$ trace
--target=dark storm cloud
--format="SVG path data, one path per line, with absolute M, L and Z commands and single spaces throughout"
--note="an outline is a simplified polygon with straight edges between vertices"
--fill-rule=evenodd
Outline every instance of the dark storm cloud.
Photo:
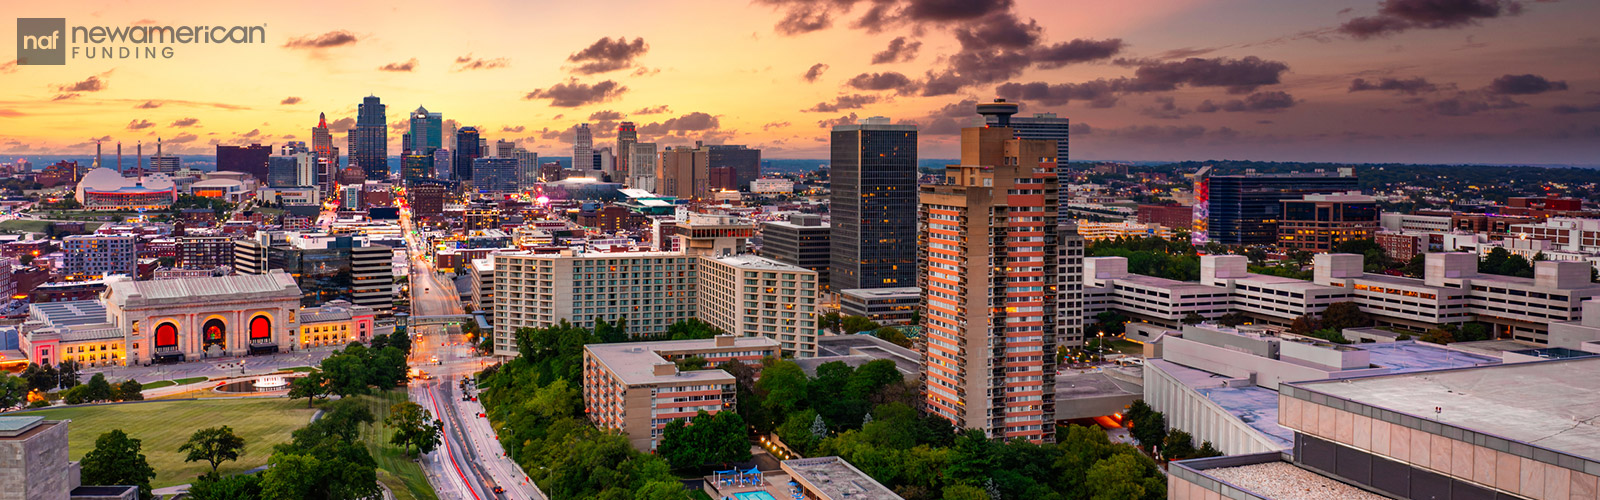
M 1085 101 L 1102 104 L 1094 107 L 1108 107 L 1117 101 L 1117 95 L 1127 83 L 1125 79 L 1110 80 L 1099 79 L 1093 81 L 1078 83 L 1051 84 L 1044 82 L 1035 82 L 1023 84 L 1015 83 L 1007 83 L 996 87 L 996 94 L 1001 97 L 1012 100 L 1034 102 L 1052 106 L 1066 104 L 1072 101 Z
M 1338 31 L 1358 39 L 1367 39 L 1385 36 L 1413 29 L 1434 29 L 1457 28 L 1478 23 L 1482 20 L 1520 14 L 1524 7 L 1524 2 L 1517 0 L 1385 0 L 1379 4 L 1378 14 L 1350 19 L 1339 27 Z
M 300 103 L 303 100 L 299 97 L 290 96 L 280 101 L 280 105 L 291 105 Z
M 569 56 L 568 61 L 580 64 L 573 71 L 579 74 L 597 74 L 626 68 L 632 66 L 636 58 L 645 54 L 650 48 L 640 36 L 630 41 L 625 37 L 619 37 L 614 40 L 608 37 L 603 37 L 589 46 Z
M 701 112 L 691 112 L 691 113 L 657 123 L 652 123 L 638 126 L 637 131 L 642 134 L 651 135 L 683 135 L 687 132 L 696 132 L 714 130 L 720 128 L 720 120 L 715 116 Z
M 1297 102 L 1293 96 L 1285 92 L 1277 91 L 1271 91 L 1252 94 L 1243 99 L 1228 100 L 1220 104 L 1216 104 L 1209 100 L 1204 101 L 1194 110 L 1204 113 L 1211 113 L 1219 111 L 1232 112 L 1274 112 L 1293 107 Z
M 802 77 L 808 82 L 814 82 L 830 67 L 826 64 L 818 63 L 810 67 Z
M 871 64 L 878 64 L 904 62 L 909 62 L 915 59 L 922 45 L 921 41 L 910 41 L 905 37 L 895 37 L 884 51 L 874 54 L 871 60 Z M 815 78 L 809 78 L 810 73 L 808 71 L 808 81 Z
M 610 79 L 593 85 L 578 82 L 575 77 L 566 82 L 556 84 L 546 89 L 535 90 L 524 95 L 524 100 L 550 99 L 552 107 L 575 107 L 608 101 L 617 97 L 626 91 L 628 88 Z
M 1057 68 L 1072 64 L 1106 59 L 1115 55 L 1121 51 L 1124 45 L 1121 39 L 1092 40 L 1082 39 L 1076 39 L 1069 42 L 1059 43 L 1047 47 L 1042 46 L 1035 50 L 1033 58 L 1039 68 L 1046 69 Z
M 1563 91 L 1569 89 L 1566 81 L 1551 81 L 1541 76 L 1532 74 L 1515 75 L 1507 74 L 1493 80 L 1487 89 L 1490 93 L 1505 95 L 1530 95 L 1553 91 Z
M 1229 93 L 1240 94 L 1251 92 L 1262 86 L 1279 84 L 1281 75 L 1289 68 L 1284 62 L 1264 60 L 1254 56 L 1249 56 L 1242 59 L 1216 58 L 1189 58 L 1182 61 L 1162 62 L 1151 62 L 1140 65 L 1135 71 L 1135 76 L 1128 84 L 1128 91 L 1160 91 L 1173 90 L 1181 85 L 1193 87 L 1225 87 Z
M 587 119 L 594 121 L 614 121 L 623 119 L 623 114 L 619 112 L 611 110 L 603 110 L 592 113 Z
M 1373 82 L 1360 78 L 1353 79 L 1347 91 L 1351 92 L 1372 91 L 1391 91 L 1408 95 L 1415 95 L 1425 92 L 1433 92 L 1438 90 L 1438 86 L 1422 77 L 1403 79 L 1385 77 Z
M 897 72 L 885 72 L 883 73 L 862 73 L 848 80 L 846 84 L 851 87 L 862 90 L 880 91 L 885 90 L 901 90 L 913 87 L 915 83 L 909 77 Z
M 832 103 L 826 102 L 821 102 L 811 108 L 800 110 L 806 112 L 836 112 L 846 109 L 858 109 L 863 107 L 864 105 L 874 103 L 879 101 L 879 97 L 874 95 L 852 94 L 837 96 Z
M 292 38 L 283 47 L 294 49 L 314 49 L 334 47 L 353 44 L 358 42 L 358 36 L 346 30 L 337 30 L 314 36 L 310 35 Z
M 389 63 L 377 68 L 381 71 L 396 72 L 410 72 L 414 70 L 418 64 L 418 59 L 413 58 L 403 63 Z

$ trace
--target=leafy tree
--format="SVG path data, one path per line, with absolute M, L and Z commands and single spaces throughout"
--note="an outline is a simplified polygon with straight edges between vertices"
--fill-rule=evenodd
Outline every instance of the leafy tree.
M 990 494 L 982 488 L 963 484 L 958 484 L 945 487 L 942 491 L 942 498 L 948 500 L 991 500 Z
M 103 374 L 96 373 L 85 386 L 87 387 L 86 395 L 89 401 L 106 401 L 114 399 L 115 395 L 115 391 L 109 383 Z
M 320 367 L 329 393 L 345 397 L 366 394 L 371 380 L 371 374 L 364 361 L 366 350 L 364 346 L 354 345 L 346 348 L 343 352 L 337 351 L 332 355 L 321 362 Z
M 667 424 L 657 453 L 676 469 L 684 469 L 712 463 L 723 463 L 748 460 L 750 455 L 743 419 L 735 412 L 719 412 L 713 415 L 701 409 L 691 422 L 679 418 Z
M 1422 335 L 1420 341 L 1443 345 L 1455 342 L 1454 332 L 1450 329 L 1442 328 L 1435 328 L 1429 330 Z
M 668 326 L 666 333 L 671 340 L 709 339 L 725 332 L 706 322 L 695 318 L 692 318 L 678 321 Z
M 1322 326 L 1316 317 L 1308 314 L 1298 316 L 1292 321 L 1288 331 L 1295 334 L 1308 335 Z
M 867 331 L 872 331 L 880 327 L 875 322 L 863 316 L 850 315 L 843 318 L 841 323 L 844 334 L 854 334 Z
M 12 376 L 0 371 L 0 410 L 6 410 L 21 405 L 26 401 L 28 389 L 27 384 L 27 380 L 19 376 Z
M 756 386 L 763 395 L 764 405 L 773 415 L 785 415 L 803 406 L 807 395 L 807 378 L 800 366 L 791 361 L 783 360 L 763 369 Z
M 115 392 L 115 399 L 121 401 L 137 401 L 145 399 L 142 394 L 143 386 L 142 384 L 133 379 L 128 379 L 117 385 Z
M 56 389 L 59 385 L 59 375 L 55 368 L 47 365 L 41 365 L 30 363 L 21 375 L 27 379 L 30 390 L 42 392 L 48 392 Z
M 1425 274 L 1426 260 L 1426 254 L 1420 253 L 1415 255 L 1404 264 L 1400 270 L 1404 276 L 1414 278 L 1423 278 Z
M 1215 448 L 1212 442 L 1208 441 L 1204 441 L 1201 447 L 1195 452 L 1195 458 L 1205 458 L 1221 456 L 1224 454 Z
M 680 359 L 675 362 L 679 371 L 691 371 L 702 370 L 707 367 L 708 361 L 702 357 L 697 355 Z
M 402 446 L 406 454 L 410 455 L 411 446 L 415 445 L 419 455 L 430 452 L 439 445 L 442 437 L 442 421 L 431 418 L 418 403 L 407 401 L 391 405 L 390 414 L 383 423 L 395 431 L 390 443 Z
M 1347 328 L 1358 328 L 1371 326 L 1373 322 L 1370 316 L 1360 310 L 1359 306 L 1351 301 L 1332 303 L 1323 311 L 1321 318 L 1322 328 L 1329 328 L 1337 331 L 1341 331 Z
M 911 348 L 914 343 L 899 328 L 888 326 L 884 326 L 872 331 L 873 335 L 880 339 L 893 343 L 902 347 Z
M 81 365 L 78 361 L 69 359 L 58 363 L 59 382 L 62 389 L 69 389 L 79 384 L 80 382 Z
M 88 452 L 80 461 L 82 483 L 88 485 L 135 485 L 139 487 L 141 498 L 148 499 L 152 497 L 150 480 L 155 476 L 155 472 L 141 452 L 141 441 L 130 437 L 120 429 L 115 429 L 96 438 L 94 449 Z
M 1224 326 L 1231 327 L 1236 327 L 1250 322 L 1249 317 L 1239 312 L 1230 312 L 1218 318 L 1217 323 Z
M 212 468 L 212 474 L 216 474 L 220 463 L 224 461 L 237 461 L 239 457 L 245 453 L 245 442 L 243 438 L 236 435 L 229 426 L 223 426 L 200 429 L 194 432 L 186 443 L 181 446 L 178 451 L 188 453 L 184 462 L 206 461 Z
M 1195 312 L 1190 311 L 1182 318 L 1181 323 L 1183 324 L 1192 325 L 1201 323 L 1205 321 L 1204 317 Z
M 1372 239 L 1354 239 L 1340 242 L 1334 246 L 1333 253 L 1342 253 L 1362 255 L 1364 259 L 1364 267 L 1367 272 L 1382 273 L 1393 267 L 1393 263 L 1386 251 Z
M 254 500 L 262 498 L 261 477 L 254 474 L 243 474 L 228 476 L 219 476 L 213 473 L 202 476 L 192 484 L 186 494 L 186 498 L 190 500 Z
M 315 371 L 294 379 L 291 383 L 288 397 L 292 399 L 307 398 L 309 408 L 313 406 L 315 400 L 328 394 L 326 381 L 321 371 Z
M 311 498 L 327 466 L 315 457 L 306 455 L 277 453 L 269 459 L 269 468 L 261 474 L 260 486 L 263 498 L 272 499 L 284 499 Z
M 278 445 L 269 461 L 271 467 L 261 475 L 262 497 L 272 499 L 347 499 L 370 498 L 378 495 L 376 462 L 358 437 L 362 424 L 370 425 L 375 419 L 365 404 L 353 399 L 341 399 L 328 406 L 324 416 L 293 432 L 289 443 Z
M 1144 497 L 1146 493 L 1145 487 L 1140 481 L 1142 465 L 1135 457 L 1128 455 L 1115 455 L 1090 467 L 1085 478 L 1089 491 L 1091 500 L 1113 500 L 1136 499 Z
M 839 312 L 834 311 L 830 311 L 819 317 L 819 326 L 826 330 L 835 331 L 841 327 L 842 323 L 842 317 Z
M 1457 337 L 1458 341 L 1467 342 L 1486 340 L 1492 339 L 1489 329 L 1485 324 L 1477 322 L 1469 322 L 1461 326 L 1459 334 Z
M 86 385 L 82 385 L 60 392 L 60 394 L 63 402 L 69 405 L 76 405 L 94 401 L 90 395 L 90 390 Z
M 1164 444 L 1167 435 L 1166 422 L 1163 414 L 1152 409 L 1142 400 L 1137 400 L 1131 405 L 1127 415 L 1129 422 L 1133 425 L 1129 432 L 1135 440 L 1147 450 L 1152 450 L 1157 446 Z
M 1162 456 L 1169 460 L 1181 460 L 1194 457 L 1197 451 L 1193 443 L 1193 436 L 1188 432 L 1178 429 L 1172 429 L 1167 435 L 1161 450 Z
M 1095 326 L 1098 330 L 1108 336 L 1113 336 L 1125 334 L 1125 328 L 1129 318 L 1119 313 L 1108 311 L 1104 311 L 1095 316 L 1096 321 Z

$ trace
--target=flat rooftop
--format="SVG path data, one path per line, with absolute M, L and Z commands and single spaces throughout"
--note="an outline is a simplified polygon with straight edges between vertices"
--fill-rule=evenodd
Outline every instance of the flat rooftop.
M 1220 387 L 1196 390 L 1202 395 L 1221 406 L 1247 425 L 1261 432 L 1286 449 L 1293 446 L 1293 431 L 1278 425 L 1278 392 L 1257 386 L 1247 387 Z
M 779 344 L 774 340 L 764 337 L 735 337 L 733 346 L 716 346 L 716 339 L 707 339 L 600 344 L 590 344 L 583 347 L 626 385 L 671 384 L 692 382 L 713 383 L 729 383 L 735 379 L 732 375 L 722 369 L 712 369 L 678 372 L 668 375 L 656 375 L 654 369 L 656 364 L 671 363 L 657 353 L 664 351 L 677 352 L 734 348 L 742 347 L 754 349 L 776 349 Z
M 1509 364 L 1474 368 L 1379 376 L 1333 381 L 1292 383 L 1296 387 L 1460 428 L 1484 433 L 1591 460 L 1600 460 L 1600 394 L 1595 385 L 1600 378 L 1600 357 Z M 1436 416 L 1434 408 L 1443 409 Z
M 919 297 L 922 291 L 919 287 L 897 287 L 893 288 L 851 289 L 838 291 L 840 295 L 860 298 L 865 300 L 915 297 Z
M 1290 463 L 1278 461 L 1257 464 L 1207 469 L 1204 474 L 1242 489 L 1275 500 L 1383 500 L 1387 498 L 1298 467 Z
M 902 500 L 899 496 L 839 457 L 822 457 L 788 460 L 782 462 L 782 467 L 791 473 L 791 478 L 805 486 L 809 490 L 818 494 L 824 500 Z
M 1464 352 L 1413 341 L 1349 344 L 1349 346 L 1369 351 L 1369 362 L 1380 367 L 1387 368 L 1399 373 L 1490 365 L 1500 363 L 1500 358 Z
M 1058 374 L 1056 378 L 1056 397 L 1058 401 L 1081 398 L 1142 394 L 1142 386 L 1131 382 L 1122 381 L 1100 371 L 1085 371 L 1074 373 Z
M 869 334 L 858 334 L 854 335 L 824 335 L 817 339 L 817 357 L 830 357 L 851 364 L 849 358 L 860 356 L 869 358 L 851 366 L 857 366 L 876 359 L 890 359 L 901 372 L 910 375 L 915 375 L 921 373 L 921 355 L 917 352 L 878 338 Z
M 743 269 L 753 269 L 799 273 L 814 273 L 814 271 L 774 260 L 750 254 L 744 254 L 719 257 L 715 257 L 715 261 Z

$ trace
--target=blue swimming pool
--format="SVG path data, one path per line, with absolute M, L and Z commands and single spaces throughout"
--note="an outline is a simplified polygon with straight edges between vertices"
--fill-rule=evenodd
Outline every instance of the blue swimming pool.
M 764 491 L 754 491 L 750 492 L 735 493 L 734 497 L 738 500 L 777 500 L 772 495 Z

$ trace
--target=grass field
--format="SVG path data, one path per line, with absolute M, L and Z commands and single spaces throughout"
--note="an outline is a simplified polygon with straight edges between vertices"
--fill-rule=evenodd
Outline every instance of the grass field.
M 69 428 L 69 452 L 72 460 L 78 460 L 91 449 L 99 436 L 114 429 L 121 429 L 132 437 L 142 440 L 142 451 L 157 474 L 151 485 L 156 488 L 188 483 L 210 469 L 205 462 L 185 462 L 178 449 L 197 429 L 226 424 L 246 440 L 246 453 L 239 461 L 223 463 L 218 471 L 225 474 L 243 471 L 265 464 L 274 445 L 288 441 L 291 432 L 305 425 L 314 412 L 296 401 L 273 398 L 158 402 L 112 405 L 98 405 L 36 411 L 23 414 L 51 419 L 72 419 Z
M 402 389 L 395 389 L 384 393 L 359 397 L 362 401 L 367 403 L 376 418 L 375 424 L 364 429 L 361 437 L 367 444 L 370 452 L 377 462 L 379 479 L 393 492 L 398 500 L 427 499 L 438 499 L 429 483 L 420 465 L 407 456 L 402 449 L 389 443 L 393 432 L 381 423 L 390 415 L 389 408 L 394 404 L 408 400 L 406 391 Z
M 283 371 L 296 372 L 311 372 L 318 371 L 318 368 L 307 366 L 303 366 L 301 367 L 297 367 L 289 368 Z
M 146 390 L 178 385 L 190 384 L 207 380 L 207 377 L 191 377 L 189 378 L 185 378 L 173 380 L 163 380 L 157 381 L 147 384 L 143 384 L 142 388 Z
M 43 233 L 52 222 L 48 221 L 34 220 L 17 219 L 0 222 L 0 232 L 30 232 Z M 92 231 L 100 226 L 104 223 L 96 222 L 89 222 L 85 224 L 85 230 Z

